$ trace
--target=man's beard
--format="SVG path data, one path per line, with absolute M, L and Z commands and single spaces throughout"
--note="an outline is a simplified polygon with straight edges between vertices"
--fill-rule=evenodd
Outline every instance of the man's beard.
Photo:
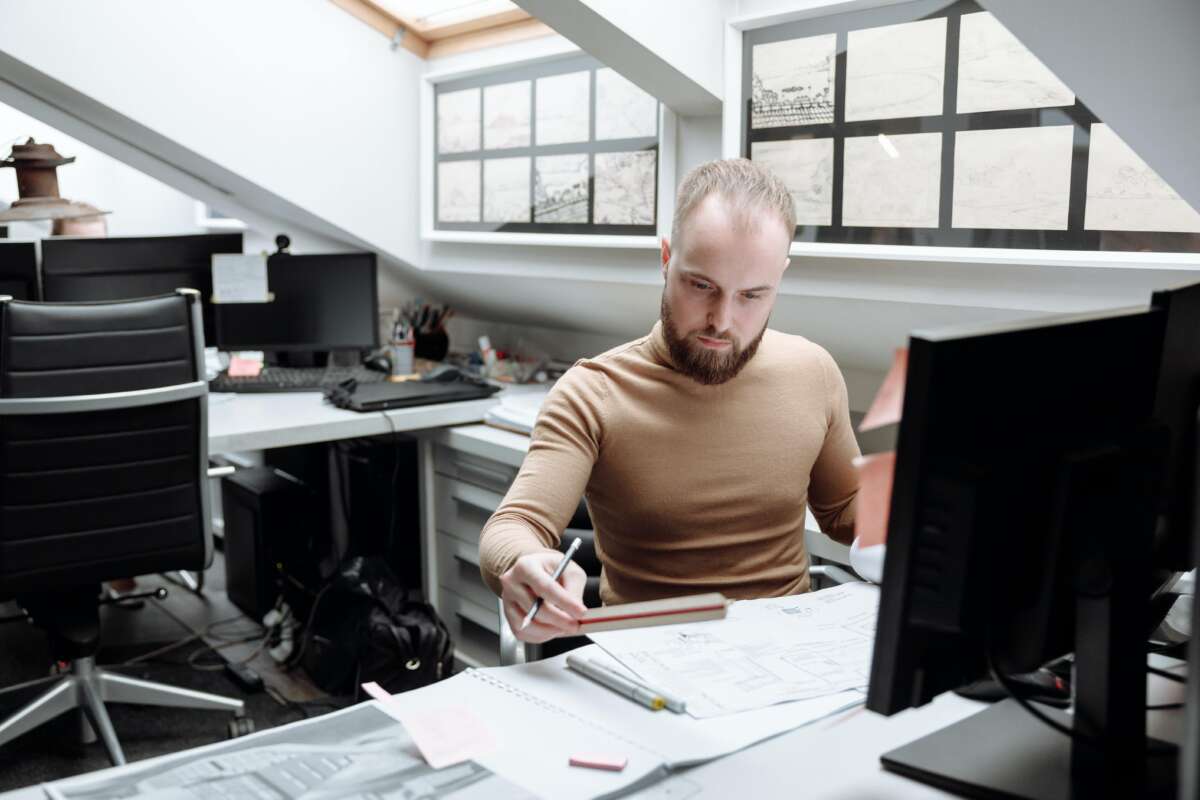
M 715 385 L 727 382 L 738 374 L 755 354 L 766 329 L 766 323 L 753 340 L 743 348 L 740 341 L 729 332 L 718 332 L 711 327 L 682 336 L 674 323 L 664 290 L 661 303 L 661 315 L 664 337 L 671 357 L 678 371 L 704 385 Z M 717 350 L 707 348 L 690 338 L 694 335 L 729 341 L 731 347 Z

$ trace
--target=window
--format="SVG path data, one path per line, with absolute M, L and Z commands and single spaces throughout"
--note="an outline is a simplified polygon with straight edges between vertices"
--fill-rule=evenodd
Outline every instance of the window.
M 434 129 L 433 226 L 435 231 L 462 231 L 653 236 L 657 228 L 660 115 L 658 101 L 617 73 L 588 56 L 576 56 L 439 82 L 434 87 Z
M 925 1 L 814 18 L 747 31 L 743 39 L 742 84 L 746 112 L 742 119 L 742 153 L 777 173 L 791 189 L 798 217 L 796 241 L 1077 250 L 1200 251 L 1200 216 L 994 17 L 973 2 Z

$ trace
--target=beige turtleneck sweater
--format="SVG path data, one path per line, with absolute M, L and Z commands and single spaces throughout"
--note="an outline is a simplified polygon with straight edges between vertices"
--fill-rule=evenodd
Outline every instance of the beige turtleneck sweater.
M 647 336 L 576 364 L 557 382 L 545 401 L 518 477 L 480 536 L 481 573 L 498 593 L 498 577 L 522 555 L 555 547 L 582 495 L 586 495 L 602 567 L 601 597 L 608 604 L 717 591 L 735 599 L 795 594 L 809 590 L 808 557 L 804 542 L 805 508 L 810 505 L 824 532 L 842 543 L 852 540 L 857 480 L 850 461 L 860 453 L 850 423 L 845 382 L 828 352 L 802 337 L 767 330 L 754 357 L 732 381 L 706 387 L 674 369 L 659 322 Z

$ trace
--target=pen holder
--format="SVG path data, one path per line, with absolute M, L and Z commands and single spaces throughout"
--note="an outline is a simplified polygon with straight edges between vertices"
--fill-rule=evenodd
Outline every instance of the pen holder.
M 389 343 L 388 354 L 391 366 L 390 374 L 394 376 L 413 374 L 414 370 L 414 344 L 412 340 L 394 341 Z
M 417 333 L 415 339 L 415 356 L 439 362 L 445 359 L 449 349 L 449 341 L 448 336 L 444 330 L 438 330 L 427 333 Z

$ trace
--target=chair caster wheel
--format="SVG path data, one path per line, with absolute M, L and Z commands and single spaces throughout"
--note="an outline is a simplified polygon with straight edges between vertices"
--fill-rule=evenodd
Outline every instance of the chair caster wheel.
M 251 734 L 255 732 L 255 726 L 253 720 L 248 717 L 240 716 L 232 718 L 228 723 L 227 730 L 227 735 L 229 739 L 234 739 Z

